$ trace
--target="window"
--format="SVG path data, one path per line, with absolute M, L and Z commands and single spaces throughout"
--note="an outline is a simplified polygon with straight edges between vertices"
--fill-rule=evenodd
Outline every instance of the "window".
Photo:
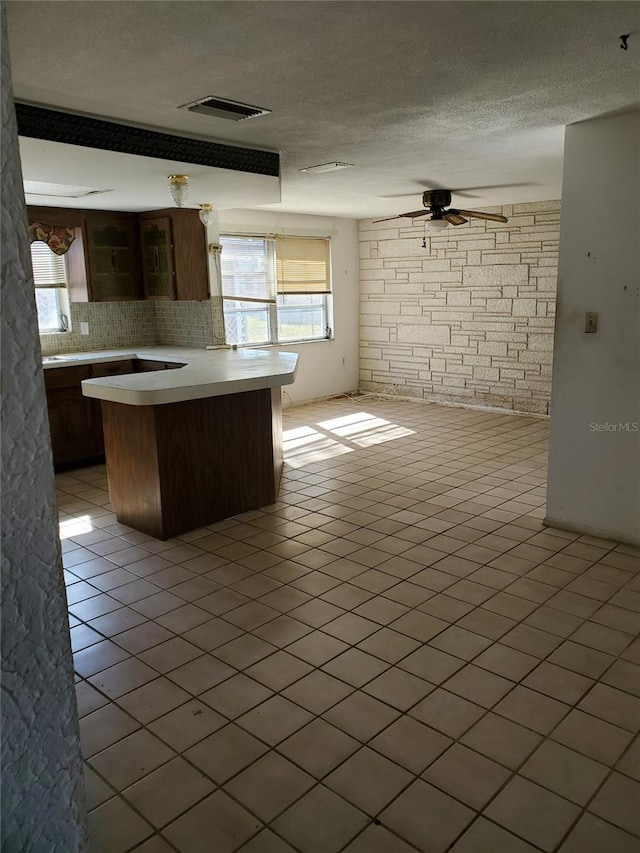
M 57 255 L 42 241 L 31 242 L 31 255 L 35 288 L 39 330 L 40 334 L 45 334 L 69 331 L 69 308 L 67 292 L 68 279 L 67 274 L 66 255 Z
M 323 339 L 331 337 L 330 318 L 331 283 L 330 278 L 329 239 L 316 237 L 222 235 L 221 242 L 223 249 L 221 257 L 221 278 L 227 344 L 259 345 Z

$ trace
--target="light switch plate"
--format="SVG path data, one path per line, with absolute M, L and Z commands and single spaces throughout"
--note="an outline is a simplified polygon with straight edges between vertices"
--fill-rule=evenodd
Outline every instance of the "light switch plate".
M 80 325 L 80 334 L 83 335 L 89 335 L 89 323 L 87 322 L 81 322 Z

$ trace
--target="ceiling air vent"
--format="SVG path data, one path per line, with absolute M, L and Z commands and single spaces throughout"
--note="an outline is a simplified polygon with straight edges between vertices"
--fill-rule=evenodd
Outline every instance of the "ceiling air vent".
M 181 106 L 180 109 L 187 109 L 188 111 L 225 119 L 236 121 L 244 120 L 268 114 L 272 111 L 265 109 L 236 102 L 209 96 L 198 100 Z

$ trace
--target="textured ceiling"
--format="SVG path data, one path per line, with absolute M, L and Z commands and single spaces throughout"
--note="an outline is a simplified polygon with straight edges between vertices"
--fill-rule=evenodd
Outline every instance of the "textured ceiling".
M 357 217 L 384 216 L 419 207 L 421 190 L 432 185 L 453 188 L 481 187 L 453 200 L 467 207 L 560 197 L 564 125 L 614 111 L 637 107 L 640 97 L 640 4 L 636 2 L 451 2 L 437 0 L 337 2 L 330 0 L 163 2 L 57 2 L 8 2 L 14 89 L 18 99 L 220 141 L 281 151 L 282 200 L 274 209 Z M 271 115 L 238 123 L 177 110 L 178 106 L 209 94 L 271 109 Z M 334 160 L 356 164 L 353 169 L 318 175 L 299 173 L 299 168 Z M 628 51 L 620 50 L 620 34 L 631 33 Z M 25 176 L 36 164 L 23 157 Z M 248 206 L 246 190 L 236 206 Z M 146 203 L 141 185 L 140 208 Z

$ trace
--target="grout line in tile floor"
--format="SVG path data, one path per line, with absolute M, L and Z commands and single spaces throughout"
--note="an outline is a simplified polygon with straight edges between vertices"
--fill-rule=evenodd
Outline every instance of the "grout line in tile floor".
M 212 787 L 170 817 L 154 837 L 157 850 L 199 851 L 197 838 L 181 846 L 179 829 L 193 817 L 196 827 L 205 819 L 196 809 L 222 790 L 246 815 L 255 815 L 258 827 L 241 840 L 219 839 L 219 851 L 298 850 L 302 853 L 377 850 L 376 844 L 395 838 L 393 849 L 436 850 L 475 850 L 489 832 L 493 845 L 521 843 L 517 850 L 564 850 L 579 838 L 583 821 L 597 821 L 597 833 L 609 833 L 608 844 L 634 838 L 626 830 L 640 832 L 629 815 L 613 812 L 607 785 L 626 791 L 640 775 L 634 768 L 635 751 L 628 719 L 639 705 L 636 669 L 640 673 L 637 634 L 640 595 L 638 550 L 625 546 L 541 526 L 547 421 L 509 415 L 497 415 L 416 404 L 367 403 L 366 411 L 350 403 L 301 407 L 286 412 L 287 465 L 278 503 L 162 544 L 117 524 L 109 509 L 103 469 L 86 469 L 59 476 L 62 528 L 84 514 L 91 519 L 92 532 L 69 536 L 64 545 L 70 596 L 80 598 L 69 609 L 87 617 L 81 605 L 105 594 L 116 609 L 77 623 L 94 631 L 97 638 L 76 653 L 76 659 L 99 642 L 118 642 L 127 629 L 108 628 L 109 612 L 128 611 L 133 619 L 167 632 L 160 642 L 117 661 L 108 658 L 81 681 L 135 722 L 135 731 L 148 731 L 170 750 L 158 766 L 166 768 L 179 755 L 189 768 L 206 779 L 206 775 L 187 753 L 236 723 L 243 713 L 251 718 L 238 724 L 266 749 L 219 784 L 210 776 Z M 242 795 L 238 780 L 266 756 L 282 756 L 295 770 L 310 772 L 295 755 L 282 753 L 288 740 L 354 697 L 372 700 L 391 717 L 323 773 L 312 773 L 312 788 L 285 794 L 274 813 L 267 814 L 251 788 Z M 146 685 L 144 681 L 112 700 L 93 683 L 127 660 L 147 664 L 150 653 L 169 637 L 180 638 L 214 623 L 240 633 L 228 642 L 208 648 L 191 643 L 195 655 L 164 671 L 161 648 L 151 683 L 170 682 L 190 663 L 211 659 L 232 668 L 210 687 L 187 689 L 182 704 L 145 721 L 129 715 L 121 703 Z M 229 685 L 241 673 L 273 691 L 242 713 L 221 714 L 221 724 L 181 751 L 154 729 L 155 724 L 223 684 Z M 333 703 L 295 722 L 285 736 L 272 742 L 249 724 L 275 697 L 309 713 L 303 704 L 298 704 L 290 688 L 321 672 L 349 691 Z M 442 737 L 445 723 L 431 707 L 434 694 L 454 711 L 472 713 L 455 732 L 449 728 L 446 745 L 416 772 L 372 743 L 402 721 L 415 725 L 423 736 Z M 493 761 L 476 743 L 463 742 L 488 717 L 538 739 L 518 762 Z M 592 754 L 552 738 L 574 712 L 609 735 L 628 740 L 615 759 L 596 763 Z M 353 790 L 354 780 L 341 781 L 355 756 L 371 763 L 369 744 L 383 761 L 384 772 L 405 776 L 375 805 L 363 805 L 361 792 Z M 332 791 L 327 810 L 349 802 L 344 838 L 325 839 L 318 848 L 317 827 L 304 836 L 299 827 L 307 800 L 318 790 Z M 250 668 L 288 653 L 285 669 L 308 662 L 297 644 L 306 636 L 315 644 L 343 638 L 347 642 L 279 685 Z M 410 825 L 411 808 L 402 820 L 403 810 L 419 788 L 422 796 L 441 796 L 440 807 L 458 810 L 425 846 L 424 827 Z M 261 633 L 284 625 L 283 619 L 293 619 L 302 636 L 261 650 L 259 659 L 233 663 L 225 649 L 241 639 L 263 640 Z M 579 798 L 558 788 L 558 780 L 544 778 L 545 765 L 553 765 L 554 750 L 578 765 L 565 769 L 570 783 L 580 767 L 599 776 Z M 425 648 L 456 668 L 433 682 L 401 665 Z M 603 717 L 602 696 L 591 701 L 591 715 L 577 709 L 600 686 L 619 703 L 631 703 L 624 716 L 627 728 L 614 727 Z M 459 789 L 471 759 L 499 777 L 473 806 L 471 792 Z M 515 798 L 524 799 L 530 812 L 540 797 L 555 816 L 548 836 L 527 824 L 527 813 L 513 819 Z M 478 660 L 490 650 L 530 658 L 520 675 L 500 675 Z M 152 853 L 147 836 L 110 839 L 105 848 L 94 828 L 93 846 L 113 853 L 133 849 Z M 391 684 L 372 693 L 374 682 L 390 674 L 408 689 L 411 678 L 419 693 L 399 705 Z M 205 580 L 214 581 L 215 589 L 187 601 L 167 591 Z M 552 721 L 536 732 L 522 696 L 554 713 Z M 183 627 L 169 615 L 191 607 L 201 611 L 192 627 Z M 322 436 L 321 459 L 314 447 L 296 445 L 298 433 Z M 366 645 L 376 635 L 380 641 L 408 643 L 397 658 L 388 648 Z M 118 585 L 105 591 L 90 582 L 118 572 Z M 142 822 L 148 818 L 126 794 L 121 801 Z M 225 590 L 230 600 L 211 611 L 208 599 Z M 545 745 L 552 753 L 538 761 L 539 766 L 520 774 Z M 164 561 L 148 574 L 136 575 L 154 555 Z M 532 689 L 525 682 L 538 672 L 543 680 L 550 670 L 551 680 Z M 336 773 L 338 793 L 320 783 Z M 565 648 L 564 667 L 551 660 L 560 648 Z M 161 598 L 160 613 L 144 606 L 157 596 Z M 371 613 L 371 607 L 391 608 L 400 608 L 392 614 Z M 279 601 L 273 596 L 283 589 L 296 600 Z M 574 659 L 592 653 L 609 656 L 596 661 Z M 565 690 L 563 707 L 548 694 Z M 577 681 L 570 697 L 561 679 Z M 90 764 L 115 744 L 110 744 L 89 757 Z M 94 816 L 114 801 L 108 798 L 91 812 Z M 147 824 L 137 827 L 138 834 L 157 832 Z M 269 827 L 282 842 L 278 847 L 263 827 Z M 76 573 L 96 560 L 85 579 Z M 548 649 L 531 652 L 535 643 L 546 642 Z M 375 667 L 362 678 L 358 673 L 366 665 Z M 125 602 L 107 595 L 124 591 Z M 342 439 L 343 431 L 349 432 L 347 454 Z M 520 434 L 516 441 L 503 439 L 508 433 Z M 600 641 L 608 646 L 606 652 L 592 646 Z M 613 671 L 613 687 L 602 681 Z M 444 436 L 445 452 L 440 451 L 438 436 Z M 339 661 L 351 654 L 346 670 Z M 163 553 L 174 560 L 165 567 Z M 574 670 L 586 666 L 589 676 Z M 451 767 L 440 765 L 448 755 Z M 364 607 L 371 619 L 357 612 Z

